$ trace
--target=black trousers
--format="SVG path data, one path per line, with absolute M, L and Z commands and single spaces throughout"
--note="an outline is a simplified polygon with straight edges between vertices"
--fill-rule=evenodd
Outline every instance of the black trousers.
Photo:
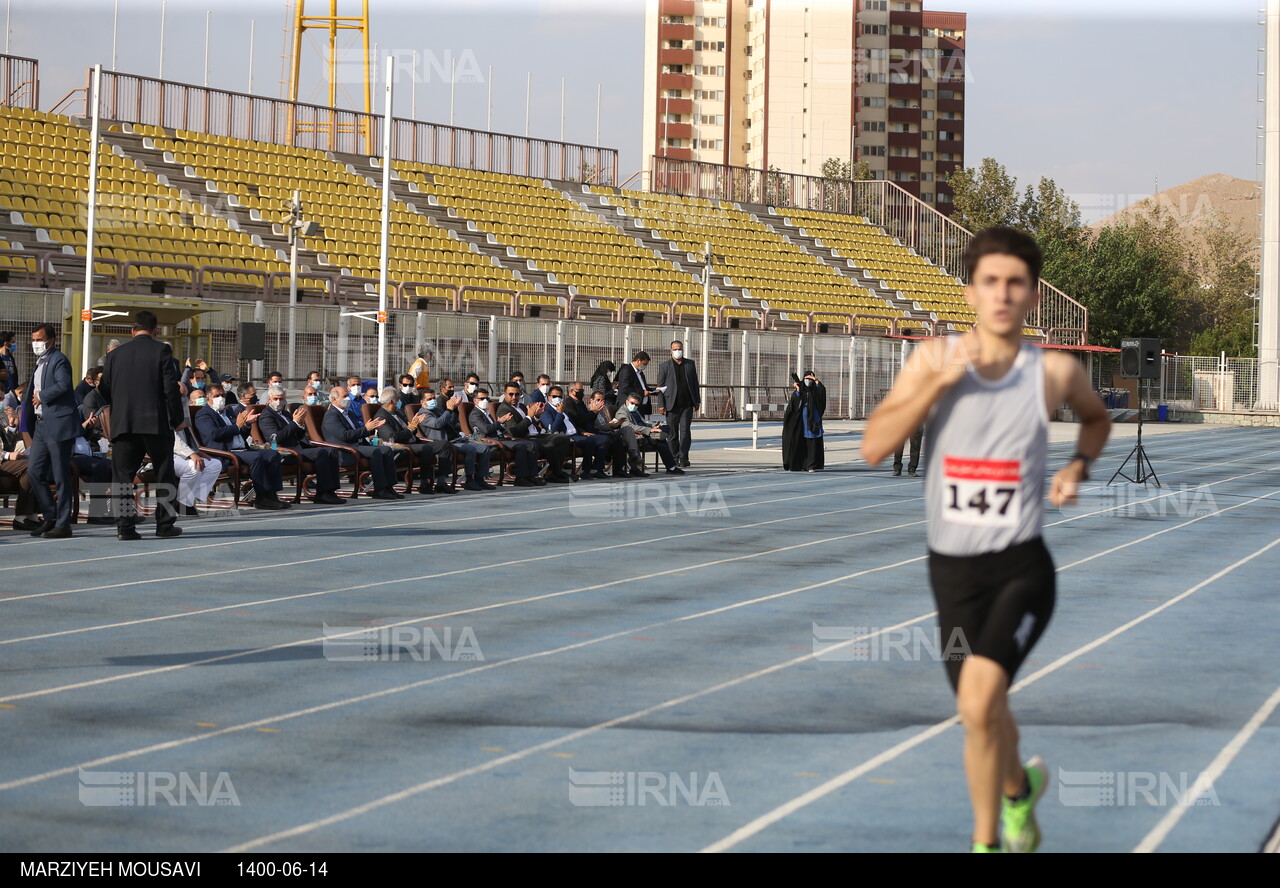
M 913 434 L 910 439 L 910 453 L 908 470 L 913 473 L 918 469 L 924 429 L 920 426 Z M 905 445 L 905 441 L 903 445 L 896 450 L 893 466 L 895 471 L 901 471 L 903 465 L 902 461 Z
M 281 469 L 282 455 L 279 451 L 267 449 L 259 450 L 239 450 L 229 451 L 247 465 L 256 491 L 267 493 L 275 493 L 284 488 Z
M 305 459 L 314 464 L 316 480 L 315 486 L 317 494 L 330 493 L 336 491 L 339 486 L 340 466 L 339 451 L 327 448 L 293 448 Z M 289 461 L 293 459 L 292 455 L 281 453 L 282 461 Z
M 564 464 L 571 457 L 572 442 L 569 436 L 564 434 L 555 433 L 538 436 L 532 440 L 537 448 L 540 455 L 547 461 L 550 474 L 554 476 L 564 475 Z
M 584 453 L 583 462 L 583 472 L 604 472 L 611 447 L 611 440 L 608 436 L 596 435 L 577 435 L 571 437 L 572 443 L 582 448 Z
M 515 465 L 515 480 L 530 480 L 536 473 L 536 466 L 539 453 L 538 445 L 531 440 L 523 439 L 502 439 L 502 444 L 512 452 Z
M 670 448 L 674 457 L 679 461 L 688 461 L 691 442 L 690 438 L 691 422 L 693 414 L 693 406 L 678 409 L 668 409 L 666 413 L 666 421 L 670 430 Z
M 157 498 L 156 519 L 157 533 L 172 528 L 176 522 L 176 512 L 174 508 L 177 498 L 178 480 L 173 462 L 173 450 L 174 436 L 172 432 L 162 435 L 122 434 L 112 439 L 112 481 L 119 498 L 114 506 L 117 531 L 134 531 L 137 515 L 133 496 L 134 486 L 133 482 L 148 453 L 156 473 L 156 481 L 164 495 Z
M 369 458 L 374 489 L 378 490 L 389 489 L 396 485 L 397 476 L 394 451 L 390 448 L 380 445 L 376 447 L 368 445 L 356 445 L 355 449 L 363 456 Z M 350 457 L 348 453 L 345 464 L 350 465 Z

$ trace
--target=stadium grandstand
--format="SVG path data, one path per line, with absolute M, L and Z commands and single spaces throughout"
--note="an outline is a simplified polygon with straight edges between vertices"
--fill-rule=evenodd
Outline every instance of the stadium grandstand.
M 795 186 L 755 195 L 773 203 L 707 197 L 691 176 L 655 173 L 651 191 L 622 190 L 612 180 L 616 151 L 396 119 L 393 123 L 389 284 L 391 308 L 670 324 L 701 323 L 705 276 L 711 328 L 894 335 L 964 330 L 972 321 L 955 265 L 968 233 L 888 182 L 841 184 L 868 187 L 855 212 L 829 212 L 825 193 Z M 383 122 L 378 116 L 106 72 L 100 154 L 95 273 L 96 290 L 270 303 L 288 301 L 289 243 L 286 207 L 295 191 L 325 234 L 300 243 L 299 301 L 340 306 L 366 304 L 378 281 L 382 160 L 370 151 Z M 37 110 L 32 89 L 1 108 L 0 273 L 6 285 L 58 289 L 83 286 L 90 130 L 87 118 Z M 1083 345 L 1088 327 L 1084 308 L 1046 285 L 1041 321 L 1027 335 L 1048 342 Z M 0 63 L 39 75 L 36 62 L 7 56 Z

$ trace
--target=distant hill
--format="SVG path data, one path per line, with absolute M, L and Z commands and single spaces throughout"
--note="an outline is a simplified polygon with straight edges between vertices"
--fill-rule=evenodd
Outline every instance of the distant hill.
M 1203 244 L 1194 237 L 1194 230 L 1214 218 L 1222 218 L 1248 237 L 1261 238 L 1261 223 L 1262 195 L 1260 182 L 1241 179 L 1225 174 L 1211 174 L 1164 190 L 1157 194 L 1134 203 L 1090 227 L 1095 232 L 1121 221 L 1151 216 L 1159 208 L 1163 208 L 1179 224 L 1189 229 L 1192 236 L 1192 246 L 1199 249 Z

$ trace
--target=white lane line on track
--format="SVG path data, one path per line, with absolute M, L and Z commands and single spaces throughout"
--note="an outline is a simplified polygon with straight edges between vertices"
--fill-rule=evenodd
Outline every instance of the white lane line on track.
M 806 806 L 841 788 L 871 770 L 870 763 L 875 761 L 875 767 L 884 764 L 958 722 L 956 716 L 935 725 L 872 759 L 853 768 L 798 797 L 749 822 L 724 838 L 704 848 L 704 852 L 716 853 L 725 851 L 756 835 L 775 823 Z M 1132 628 L 1163 612 L 1236 569 L 1280 544 L 1280 537 L 1154 608 L 1054 661 L 1015 683 L 1009 690 L 1010 695 L 1016 693 L 1042 678 L 1053 673 L 1077 658 L 1099 647 Z
M 637 629 L 630 629 L 605 638 L 597 639 L 547 651 L 539 652 L 510 660 L 436 678 L 414 683 L 405 687 L 386 689 L 346 701 L 338 701 L 313 707 L 307 710 L 270 717 L 252 722 L 178 740 L 170 741 L 147 748 L 128 751 L 56 771 L 35 775 L 0 785 L 0 790 L 9 789 L 76 772 L 77 768 L 92 768 L 134 757 L 185 745 L 216 736 L 252 729 L 263 725 L 282 721 L 302 715 L 335 708 L 355 702 L 392 695 L 406 690 L 457 678 L 494 668 L 582 647 L 625 635 L 630 635 L 657 626 L 694 619 L 700 616 L 695 614 Z M 664 704 L 614 719 L 602 724 L 610 726 L 615 726 L 633 720 L 651 712 L 712 693 L 717 690 L 747 681 L 759 676 L 751 674 L 681 698 L 676 702 L 668 701 Z M 907 564 L 918 562 L 925 559 L 922 556 L 818 583 L 812 584 L 769 596 L 765 599 L 774 599 L 843 581 L 865 574 L 892 569 Z M 450 781 L 495 767 L 517 758 L 523 757 L 546 747 L 547 743 L 537 747 L 525 750 L 472 769 L 439 779 Z M 768 668 L 759 674 L 767 674 L 814 658 L 815 654 L 808 654 Z M 1203 516 L 1174 527 L 1155 533 L 1136 541 L 1132 545 L 1212 516 Z M 894 629 L 912 624 L 933 616 L 934 611 L 916 617 L 889 629 Z M 718 608 L 708 613 L 718 613 L 737 607 L 742 607 L 755 602 L 741 602 L 726 608 Z M 553 745 L 581 736 L 582 732 L 576 732 L 568 737 L 548 742 Z M 1218 512 L 1231 511 L 1242 507 L 1248 503 L 1241 503 Z M 938 733 L 946 727 L 944 726 L 933 726 Z M 855 639 L 846 643 L 851 644 L 863 639 Z M 443 785 L 436 781 L 432 781 L 433 785 Z M 598 725 L 593 727 L 598 730 L 604 730 Z M 824 648 L 824 654 L 830 651 Z M 584 730 L 593 731 L 592 727 Z
M 1214 781 L 1219 778 L 1248 742 L 1266 722 L 1280 705 L 1280 687 L 1271 695 L 1199 776 L 1187 796 L 1188 801 L 1198 798 L 1212 787 Z M 1134 853 L 1150 853 L 1156 850 L 1187 812 L 1194 804 L 1173 805 L 1170 810 L 1134 849 Z

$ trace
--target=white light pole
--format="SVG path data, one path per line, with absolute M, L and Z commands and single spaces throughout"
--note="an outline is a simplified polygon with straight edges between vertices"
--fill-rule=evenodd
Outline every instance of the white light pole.
M 389 259 L 390 210 L 391 204 L 390 186 L 391 170 L 393 79 L 394 75 L 393 56 L 387 56 L 382 161 L 383 167 L 382 208 L 379 283 L 378 336 L 378 358 L 377 385 L 380 392 L 386 377 L 386 351 L 387 295 Z
M 703 291 L 704 314 L 703 319 L 702 339 L 700 359 L 703 363 L 703 374 L 709 373 L 709 359 L 708 355 L 709 339 L 709 314 L 712 260 L 711 243 L 707 241 L 704 248 Z M 706 402 L 705 401 L 701 412 L 706 415 Z
M 111 71 L 117 71 L 117 65 L 118 29 L 119 7 L 119 0 L 115 0 L 113 18 L 112 53 Z
M 158 79 L 164 80 L 165 47 L 164 45 L 166 28 L 167 6 L 167 0 L 162 0 L 162 4 L 160 24 L 159 59 L 159 68 Z
M 562 77 L 561 102 L 560 129 L 559 141 L 563 142 L 565 138 L 565 90 L 566 78 Z
M 206 11 L 206 18 L 205 39 L 204 52 L 204 70 L 203 85 L 208 88 L 209 82 L 209 51 L 210 35 L 211 11 Z
M 100 93 L 102 66 L 96 65 L 93 72 L 92 91 L 89 99 L 91 110 L 91 142 L 90 146 L 86 242 L 86 263 L 84 293 L 84 302 L 82 308 L 82 338 L 81 375 L 87 374 L 90 365 L 90 339 L 92 331 L 92 307 L 95 243 L 96 212 L 98 181 L 98 153 L 100 126 Z
M 531 72 L 527 72 L 526 100 L 526 108 L 524 130 L 524 136 L 529 137 L 531 96 Z
M 300 199 L 300 191 L 295 190 L 290 205 L 289 231 L 290 251 L 289 329 L 288 342 L 287 378 L 291 380 L 296 379 L 296 312 L 298 290 L 298 245 L 302 223 L 302 207 Z
M 450 74 L 450 126 L 453 126 L 455 121 L 455 108 L 456 86 L 456 58 L 451 57 Z
M 248 94 L 253 95 L 254 69 L 254 52 L 255 40 L 256 20 L 251 20 L 249 46 L 248 75 Z
M 493 65 L 488 65 L 487 100 L 486 131 L 492 132 L 492 94 L 493 72 Z

